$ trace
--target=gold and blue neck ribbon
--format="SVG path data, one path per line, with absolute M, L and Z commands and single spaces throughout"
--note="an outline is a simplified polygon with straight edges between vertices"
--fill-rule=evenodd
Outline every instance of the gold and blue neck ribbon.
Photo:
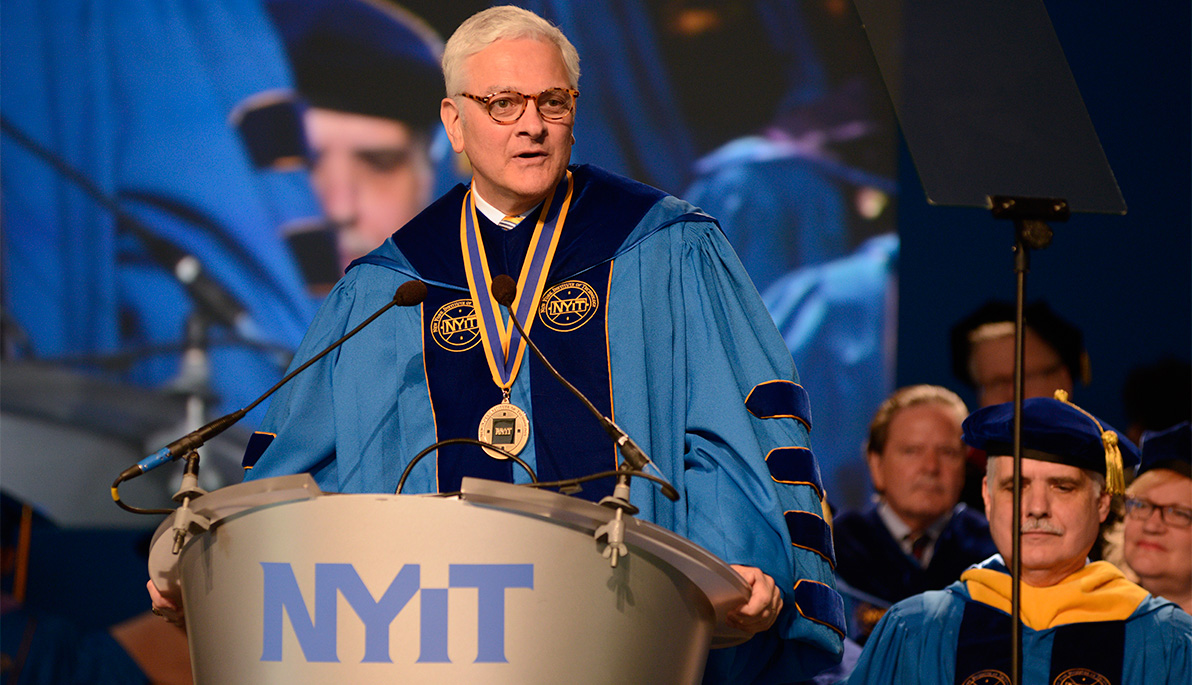
M 506 323 L 491 292 L 492 279 L 477 217 L 473 191 L 469 190 L 462 203 L 460 237 L 469 291 L 475 307 L 487 360 L 494 383 L 507 393 L 516 378 L 525 351 L 525 342 L 511 322 Z M 545 201 L 534 229 L 530 245 L 517 282 L 517 293 L 512 308 L 528 335 L 535 318 L 533 314 L 538 306 L 572 198 L 573 182 L 571 171 L 567 171 L 566 176 Z M 483 282 L 483 291 L 476 286 Z

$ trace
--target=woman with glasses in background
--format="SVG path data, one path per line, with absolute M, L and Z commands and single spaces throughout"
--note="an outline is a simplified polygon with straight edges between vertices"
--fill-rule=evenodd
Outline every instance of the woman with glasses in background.
M 1192 614 L 1192 443 L 1189 423 L 1185 422 L 1164 431 L 1145 435 L 1142 444 L 1142 458 L 1137 476 L 1127 492 L 1123 550 L 1126 562 L 1139 578 L 1139 584 L 1152 594 L 1170 600 Z

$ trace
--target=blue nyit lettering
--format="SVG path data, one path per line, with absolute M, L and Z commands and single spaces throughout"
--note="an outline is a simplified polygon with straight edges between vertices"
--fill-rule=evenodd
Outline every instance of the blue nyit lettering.
M 416 593 L 420 593 L 420 646 L 419 663 L 448 663 L 448 588 L 421 588 L 419 564 L 405 564 L 379 599 L 375 599 L 351 564 L 335 563 L 315 564 L 315 594 L 313 615 L 301 591 L 291 564 L 263 562 L 263 638 L 262 661 L 283 661 L 283 615 L 287 615 L 306 662 L 338 662 L 338 595 L 342 595 L 365 629 L 364 662 L 392 663 L 389 652 L 389 627 Z M 513 588 L 533 589 L 533 564 L 452 564 L 448 567 L 450 588 L 475 588 L 478 592 L 477 640 L 478 648 L 476 663 L 505 663 L 505 610 L 506 590 Z

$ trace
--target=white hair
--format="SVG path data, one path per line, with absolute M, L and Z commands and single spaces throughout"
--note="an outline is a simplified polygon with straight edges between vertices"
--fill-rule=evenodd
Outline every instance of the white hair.
M 579 56 L 575 47 L 557 27 L 534 13 L 518 7 L 508 5 L 493 7 L 477 13 L 463 22 L 447 41 L 442 58 L 442 65 L 447 97 L 454 97 L 460 94 L 464 77 L 463 63 L 466 59 L 499 40 L 532 39 L 551 43 L 559 49 L 572 88 L 577 88 L 580 74 Z

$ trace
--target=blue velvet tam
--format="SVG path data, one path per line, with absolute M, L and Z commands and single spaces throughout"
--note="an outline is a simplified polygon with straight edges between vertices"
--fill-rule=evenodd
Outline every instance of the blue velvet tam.
M 307 103 L 315 107 L 400 121 L 417 131 L 428 129 L 439 122 L 439 104 L 445 91 L 440 66 L 443 43 L 435 31 L 419 17 L 388 0 L 266 0 L 265 6 L 280 34 L 291 63 L 297 89 Z
M 1030 398 L 1023 401 L 1022 424 L 1022 458 L 1061 463 L 1097 472 L 1106 476 L 1106 491 L 1110 494 L 1121 494 L 1124 490 L 1124 468 L 1132 468 L 1139 463 L 1139 449 L 1126 437 L 1088 412 L 1067 401 L 1066 393 L 1056 391 L 1063 399 L 1043 398 Z M 971 414 L 962 424 L 964 441 L 972 447 L 983 450 L 990 456 L 1012 456 L 1014 415 L 1012 402 L 985 407 Z
M 1163 468 L 1175 471 L 1192 479 L 1192 424 L 1186 421 L 1161 431 L 1147 431 L 1142 438 L 1141 462 L 1138 468 L 1138 475 L 1154 468 Z

